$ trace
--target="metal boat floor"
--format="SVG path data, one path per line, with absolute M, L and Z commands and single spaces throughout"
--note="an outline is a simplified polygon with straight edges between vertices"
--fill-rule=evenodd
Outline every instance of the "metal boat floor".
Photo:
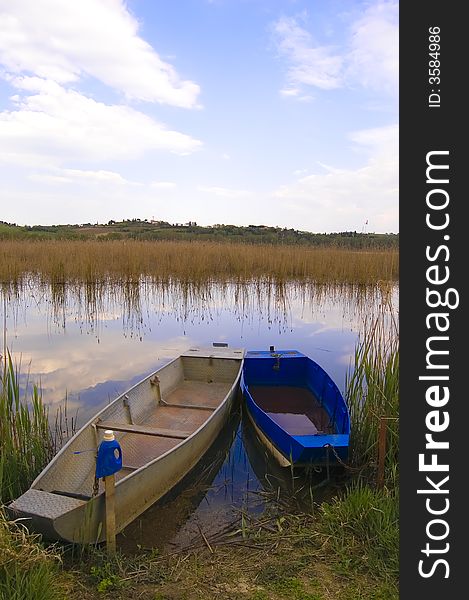
M 20 512 L 50 519 L 54 519 L 69 511 L 74 509 L 86 503 L 85 501 L 70 497 L 34 489 L 29 489 L 11 504 L 9 508 Z
M 191 380 L 184 380 L 171 392 L 163 396 L 164 402 L 174 406 L 169 406 L 155 403 L 153 410 L 146 415 L 144 420 L 138 424 L 149 428 L 153 428 L 184 431 L 190 434 L 197 430 L 210 416 L 214 410 L 221 404 L 231 387 L 231 383 L 221 382 L 207 382 Z M 180 443 L 181 439 L 158 437 L 136 433 L 123 433 L 115 432 L 122 449 L 124 469 L 116 474 L 116 479 L 121 479 L 134 470 L 163 454 Z M 207 407 L 208 411 L 199 407 Z M 188 408 L 191 404 L 195 408 Z

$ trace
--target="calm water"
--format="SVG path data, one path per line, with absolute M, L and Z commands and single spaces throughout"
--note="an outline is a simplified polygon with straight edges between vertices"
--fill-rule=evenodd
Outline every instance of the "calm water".
M 270 418 L 291 435 L 315 435 L 319 433 L 336 433 L 332 426 L 330 417 L 313 393 L 306 389 L 281 386 L 254 386 L 250 385 L 249 390 L 256 404 L 268 414 Z M 285 412 L 285 400 L 287 396 L 289 412 Z
M 189 347 L 222 342 L 252 350 L 268 349 L 272 344 L 278 349 L 296 349 L 311 357 L 328 372 L 342 392 L 360 330 L 382 304 L 383 298 L 378 289 L 323 288 L 293 284 L 276 287 L 268 282 L 247 284 L 171 285 L 157 286 L 142 282 L 129 286 L 59 286 L 54 288 L 31 281 L 20 289 L 3 291 L 1 318 L 14 359 L 21 360 L 23 388 L 29 381 L 40 382 L 44 399 L 53 415 L 66 396 L 69 416 L 76 416 L 80 426 L 98 410 L 132 385 Z M 241 414 L 240 402 L 235 416 L 203 462 L 171 496 L 153 507 L 124 531 L 120 538 L 124 547 L 185 546 L 201 540 L 201 531 L 212 540 L 240 517 L 240 511 L 260 512 L 264 509 L 266 493 L 279 486 L 291 491 L 291 482 L 271 464 Z M 396 287 L 389 298 L 397 311 L 398 291 Z

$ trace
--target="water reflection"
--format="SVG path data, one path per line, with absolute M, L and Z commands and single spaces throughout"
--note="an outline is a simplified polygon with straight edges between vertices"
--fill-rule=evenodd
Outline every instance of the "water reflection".
M 366 321 L 385 306 L 389 315 L 397 313 L 398 287 L 320 286 L 295 282 L 280 284 L 266 280 L 246 282 L 210 282 L 202 285 L 174 281 L 158 285 L 145 279 L 123 285 L 101 283 L 84 285 L 64 284 L 46 285 L 30 279 L 14 286 L 4 284 L 2 288 L 2 323 L 14 359 L 22 361 L 22 387 L 29 381 L 40 382 L 45 402 L 50 405 L 52 417 L 66 395 L 69 415 L 78 411 L 78 425 L 82 424 L 107 403 L 151 372 L 189 347 L 220 342 L 248 349 L 281 348 L 297 349 L 317 361 L 331 376 L 342 391 L 358 337 Z M 288 477 L 274 464 L 239 414 L 198 468 L 178 489 L 176 495 L 157 504 L 124 532 L 121 543 L 132 551 L 138 546 L 170 545 L 183 546 L 204 542 L 200 532 L 214 540 L 239 518 L 241 511 L 262 512 L 270 498 L 280 492 L 301 502 L 311 502 L 311 489 L 316 501 L 321 489 L 316 487 L 323 477 L 310 473 L 307 480 Z
M 250 324 L 258 322 L 277 327 L 280 333 L 291 327 L 292 308 L 299 309 L 304 317 L 313 309 L 319 314 L 327 310 L 329 306 L 338 305 L 342 307 L 344 317 L 377 308 L 379 304 L 390 301 L 396 294 L 397 286 L 383 283 L 371 286 L 331 285 L 300 282 L 277 282 L 265 279 L 251 281 L 225 282 L 215 281 L 202 283 L 174 281 L 159 283 L 143 278 L 137 282 L 127 281 L 122 283 L 99 281 L 92 283 L 46 283 L 33 277 L 21 283 L 2 284 L 0 291 L 7 303 L 9 316 L 15 322 L 30 311 L 38 310 L 45 315 L 49 328 L 65 329 L 72 319 L 79 326 L 81 331 L 93 335 L 99 340 L 102 328 L 108 321 L 119 320 L 125 335 L 140 337 L 149 331 L 149 320 L 154 321 L 155 315 L 161 320 L 168 314 L 181 325 L 183 334 L 186 326 L 214 321 L 227 311 L 240 323 Z
M 365 315 L 371 314 L 392 297 L 396 301 L 397 290 L 379 287 L 319 286 L 298 283 L 276 284 L 268 281 L 195 284 L 188 284 L 174 281 L 164 285 L 150 285 L 147 281 L 119 286 L 101 283 L 81 285 L 67 284 L 44 285 L 31 279 L 27 285 L 3 286 L 2 291 L 6 303 L 2 319 L 6 324 L 8 344 L 16 356 L 20 354 L 32 381 L 40 380 L 46 401 L 52 404 L 62 401 L 67 393 L 71 411 L 79 408 L 79 419 L 82 423 L 90 414 L 150 372 L 191 345 L 216 341 L 228 341 L 231 345 L 249 348 L 266 348 L 271 345 L 296 348 L 315 359 L 329 371 L 340 387 Z
M 279 513 L 287 503 L 289 509 L 311 510 L 313 502 L 318 503 L 330 495 L 339 474 L 333 475 L 328 487 L 323 486 L 326 475 L 325 470 L 292 472 L 281 468 L 267 452 L 242 409 L 242 405 L 239 401 L 233 416 L 208 452 L 180 484 L 127 527 L 118 537 L 118 543 L 121 550 L 129 553 L 156 548 L 163 550 L 187 549 L 202 546 L 207 543 L 214 545 L 225 540 L 242 527 L 243 518 L 258 517 L 267 510 L 270 517 Z
M 271 345 L 295 348 L 314 358 L 327 370 L 342 389 L 356 340 L 365 318 L 392 300 L 397 304 L 397 288 L 380 287 L 322 286 L 300 283 L 279 284 L 267 281 L 191 284 L 174 281 L 158 285 L 145 280 L 120 286 L 113 284 L 62 284 L 46 285 L 32 279 L 14 286 L 3 285 L 2 321 L 6 326 L 7 342 L 15 357 L 20 357 L 30 381 L 40 381 L 45 402 L 55 405 L 67 395 L 70 411 L 78 410 L 78 420 L 82 423 L 119 393 L 192 345 L 219 341 L 246 348 L 267 348 Z

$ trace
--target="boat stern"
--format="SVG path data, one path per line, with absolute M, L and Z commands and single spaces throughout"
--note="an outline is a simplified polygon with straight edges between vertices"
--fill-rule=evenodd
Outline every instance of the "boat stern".
M 6 508 L 9 518 L 16 520 L 20 519 L 30 530 L 41 534 L 46 540 L 55 540 L 59 539 L 70 542 L 87 543 L 96 541 L 96 518 L 90 518 L 89 512 L 93 502 L 36 489 L 31 488 L 18 498 L 9 504 Z
M 348 460 L 349 444 L 349 434 L 331 434 L 329 435 L 302 435 L 292 436 L 293 441 L 292 448 L 294 455 L 294 462 L 296 466 L 305 465 L 327 466 L 325 465 L 336 466 Z

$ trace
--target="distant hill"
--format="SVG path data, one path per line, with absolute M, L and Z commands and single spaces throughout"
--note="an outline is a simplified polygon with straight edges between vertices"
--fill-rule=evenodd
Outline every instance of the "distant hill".
M 236 226 L 222 224 L 204 227 L 191 222 L 185 224 L 133 219 L 119 222 L 111 221 L 107 224 L 98 224 L 35 226 L 20 226 L 0 221 L 0 239 L 115 239 L 203 241 L 230 242 L 253 244 L 257 243 L 320 246 L 331 245 L 357 249 L 376 248 L 398 248 L 399 234 L 359 233 L 355 231 L 348 231 L 333 233 L 315 233 L 284 228 L 261 225 Z

